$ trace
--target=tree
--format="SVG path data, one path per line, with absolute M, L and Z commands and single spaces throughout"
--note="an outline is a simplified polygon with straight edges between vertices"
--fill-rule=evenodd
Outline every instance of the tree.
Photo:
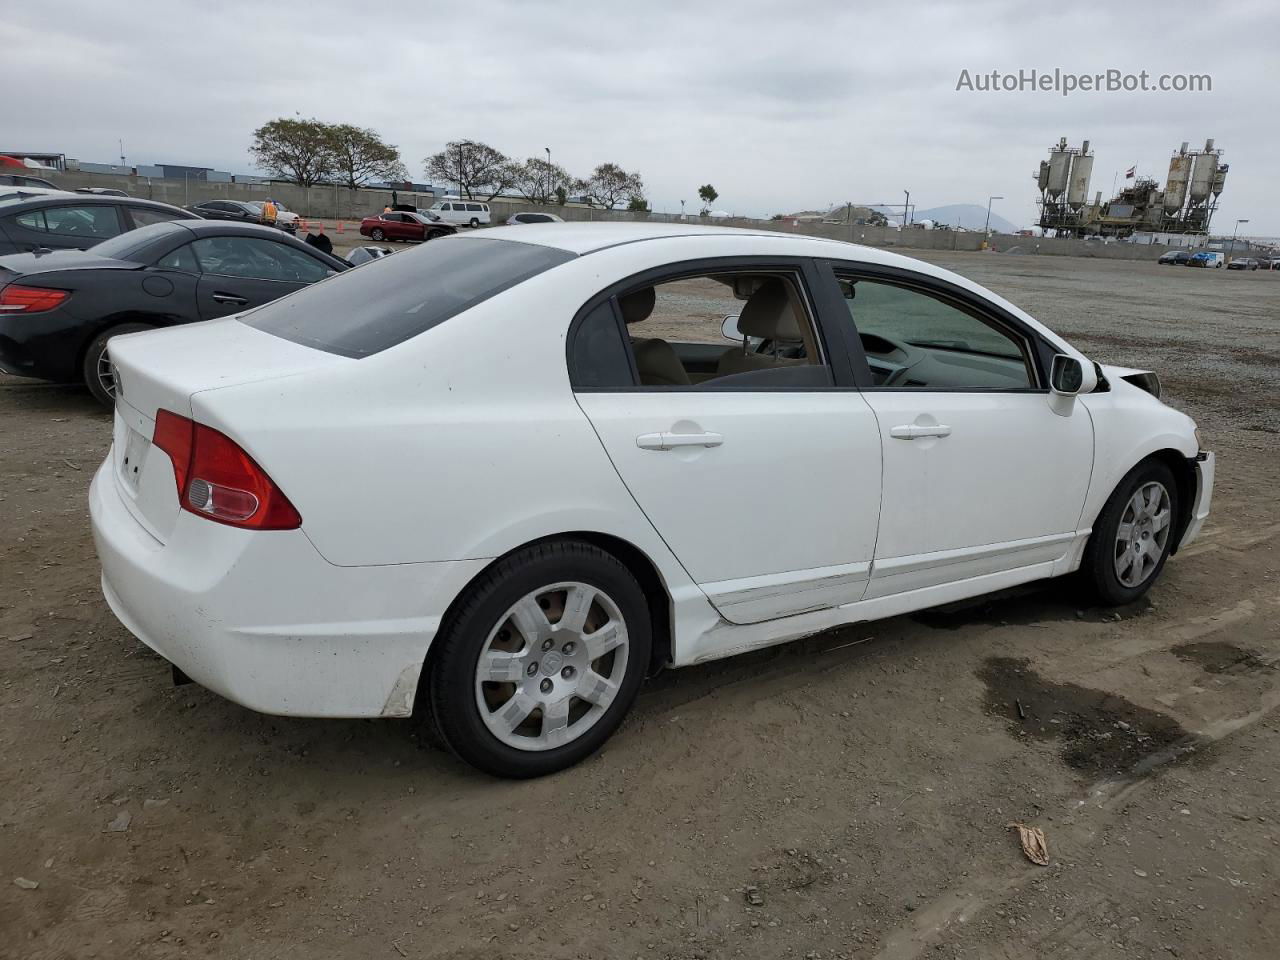
M 449 142 L 442 151 L 423 160 L 426 173 L 429 177 L 457 185 L 462 196 L 468 199 L 475 199 L 482 195 L 485 200 L 491 200 L 511 184 L 510 176 L 514 171 L 511 161 L 502 153 L 486 144 L 468 140 Z
M 877 211 L 872 211 L 867 220 L 868 225 L 880 227 L 887 226 L 888 220 L 884 213 Z
M 567 187 L 574 182 L 564 168 L 540 158 L 530 158 L 522 164 L 510 164 L 509 171 L 510 185 L 523 197 L 531 203 L 546 205 L 555 202 L 560 190 L 565 190 L 567 196 Z
M 302 186 L 311 186 L 330 175 L 333 170 L 333 157 L 329 126 L 315 119 L 291 118 L 282 117 L 267 123 L 255 130 L 249 152 L 259 166 L 273 176 L 291 180 Z
M 592 174 L 584 183 L 584 189 L 592 201 L 610 210 L 633 197 L 643 197 L 643 183 L 639 173 L 629 173 L 615 163 L 603 163 L 596 167 Z
M 634 196 L 629 199 L 628 203 L 627 210 L 631 212 L 650 212 L 648 201 L 643 196 Z
M 349 188 L 356 189 L 374 178 L 388 181 L 407 179 L 408 175 L 396 147 L 386 143 L 372 130 L 347 124 L 336 124 L 328 126 L 334 173 L 340 176 Z
M 714 187 L 709 183 L 702 186 L 698 189 L 698 195 L 707 209 L 715 202 L 719 195 Z

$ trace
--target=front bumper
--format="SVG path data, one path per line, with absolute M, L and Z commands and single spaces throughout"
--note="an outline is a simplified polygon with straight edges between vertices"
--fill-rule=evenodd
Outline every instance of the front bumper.
M 1180 550 L 1193 542 L 1200 533 L 1204 523 L 1210 513 L 1215 475 L 1215 454 L 1210 451 L 1202 451 L 1194 461 L 1197 482 L 1196 491 L 1188 524 L 1178 545 Z
M 335 717 L 407 716 L 411 713 L 421 667 L 448 603 L 487 562 L 482 560 L 339 568 L 323 559 L 302 530 L 255 532 L 240 530 L 182 512 L 165 544 L 139 525 L 122 500 L 108 459 L 92 480 L 89 499 L 94 539 L 102 567 L 102 590 L 111 609 L 128 631 L 195 681 L 237 704 L 265 713 L 294 716 Z

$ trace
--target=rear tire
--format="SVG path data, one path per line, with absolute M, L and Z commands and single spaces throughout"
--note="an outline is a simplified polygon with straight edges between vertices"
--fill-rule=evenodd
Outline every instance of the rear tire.
M 118 335 L 154 329 L 151 325 L 137 322 L 130 322 L 116 325 L 101 332 L 91 341 L 85 352 L 82 362 L 82 377 L 86 386 L 95 399 L 104 406 L 110 408 L 114 406 L 114 375 L 110 366 L 107 350 L 109 339 Z
M 1157 460 L 1149 459 L 1138 464 L 1121 480 L 1097 518 L 1081 566 L 1081 576 L 1095 598 L 1105 605 L 1124 605 L 1134 602 L 1146 593 L 1158 578 L 1173 547 L 1179 513 L 1177 484 L 1169 467 Z
M 546 775 L 575 764 L 597 750 L 618 727 L 638 692 L 650 656 L 651 628 L 645 595 L 631 572 L 613 556 L 580 540 L 542 543 L 518 551 L 498 562 L 465 592 L 435 643 L 428 681 L 429 707 L 442 739 L 458 757 L 494 776 L 522 779 Z
M 469 226 L 474 229 L 479 227 L 480 223 L 478 219 L 473 217 L 469 222 Z
M 385 234 L 383 230 L 379 228 L 373 228 L 370 235 L 372 240 L 379 241 L 384 240 Z

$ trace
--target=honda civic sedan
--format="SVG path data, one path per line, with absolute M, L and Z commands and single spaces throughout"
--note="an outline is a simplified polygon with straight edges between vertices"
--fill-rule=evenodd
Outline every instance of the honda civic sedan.
M 1011 303 L 953 273 L 893 253 L 816 238 L 656 224 L 545 224 L 450 237 L 367 265 L 230 319 L 113 339 L 109 352 L 118 375 L 113 448 L 91 483 L 90 506 L 106 599 L 124 626 L 188 677 L 254 711 L 312 717 L 428 716 L 454 752 L 483 771 L 514 778 L 546 774 L 587 757 L 616 730 L 651 670 L 700 663 L 845 625 L 904 613 L 1073 572 L 1101 603 L 1128 604 L 1151 588 L 1171 554 L 1196 537 L 1209 511 L 1215 467 L 1190 418 L 1162 403 L 1154 373 L 1098 365 Z

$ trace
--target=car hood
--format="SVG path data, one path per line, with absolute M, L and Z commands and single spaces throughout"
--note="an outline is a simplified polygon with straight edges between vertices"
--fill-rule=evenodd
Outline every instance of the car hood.
M 95 255 L 91 250 L 57 250 L 47 253 L 23 253 L 0 256 L 0 271 L 27 276 L 43 273 L 82 269 L 111 269 L 128 270 L 141 268 L 143 264 Z

